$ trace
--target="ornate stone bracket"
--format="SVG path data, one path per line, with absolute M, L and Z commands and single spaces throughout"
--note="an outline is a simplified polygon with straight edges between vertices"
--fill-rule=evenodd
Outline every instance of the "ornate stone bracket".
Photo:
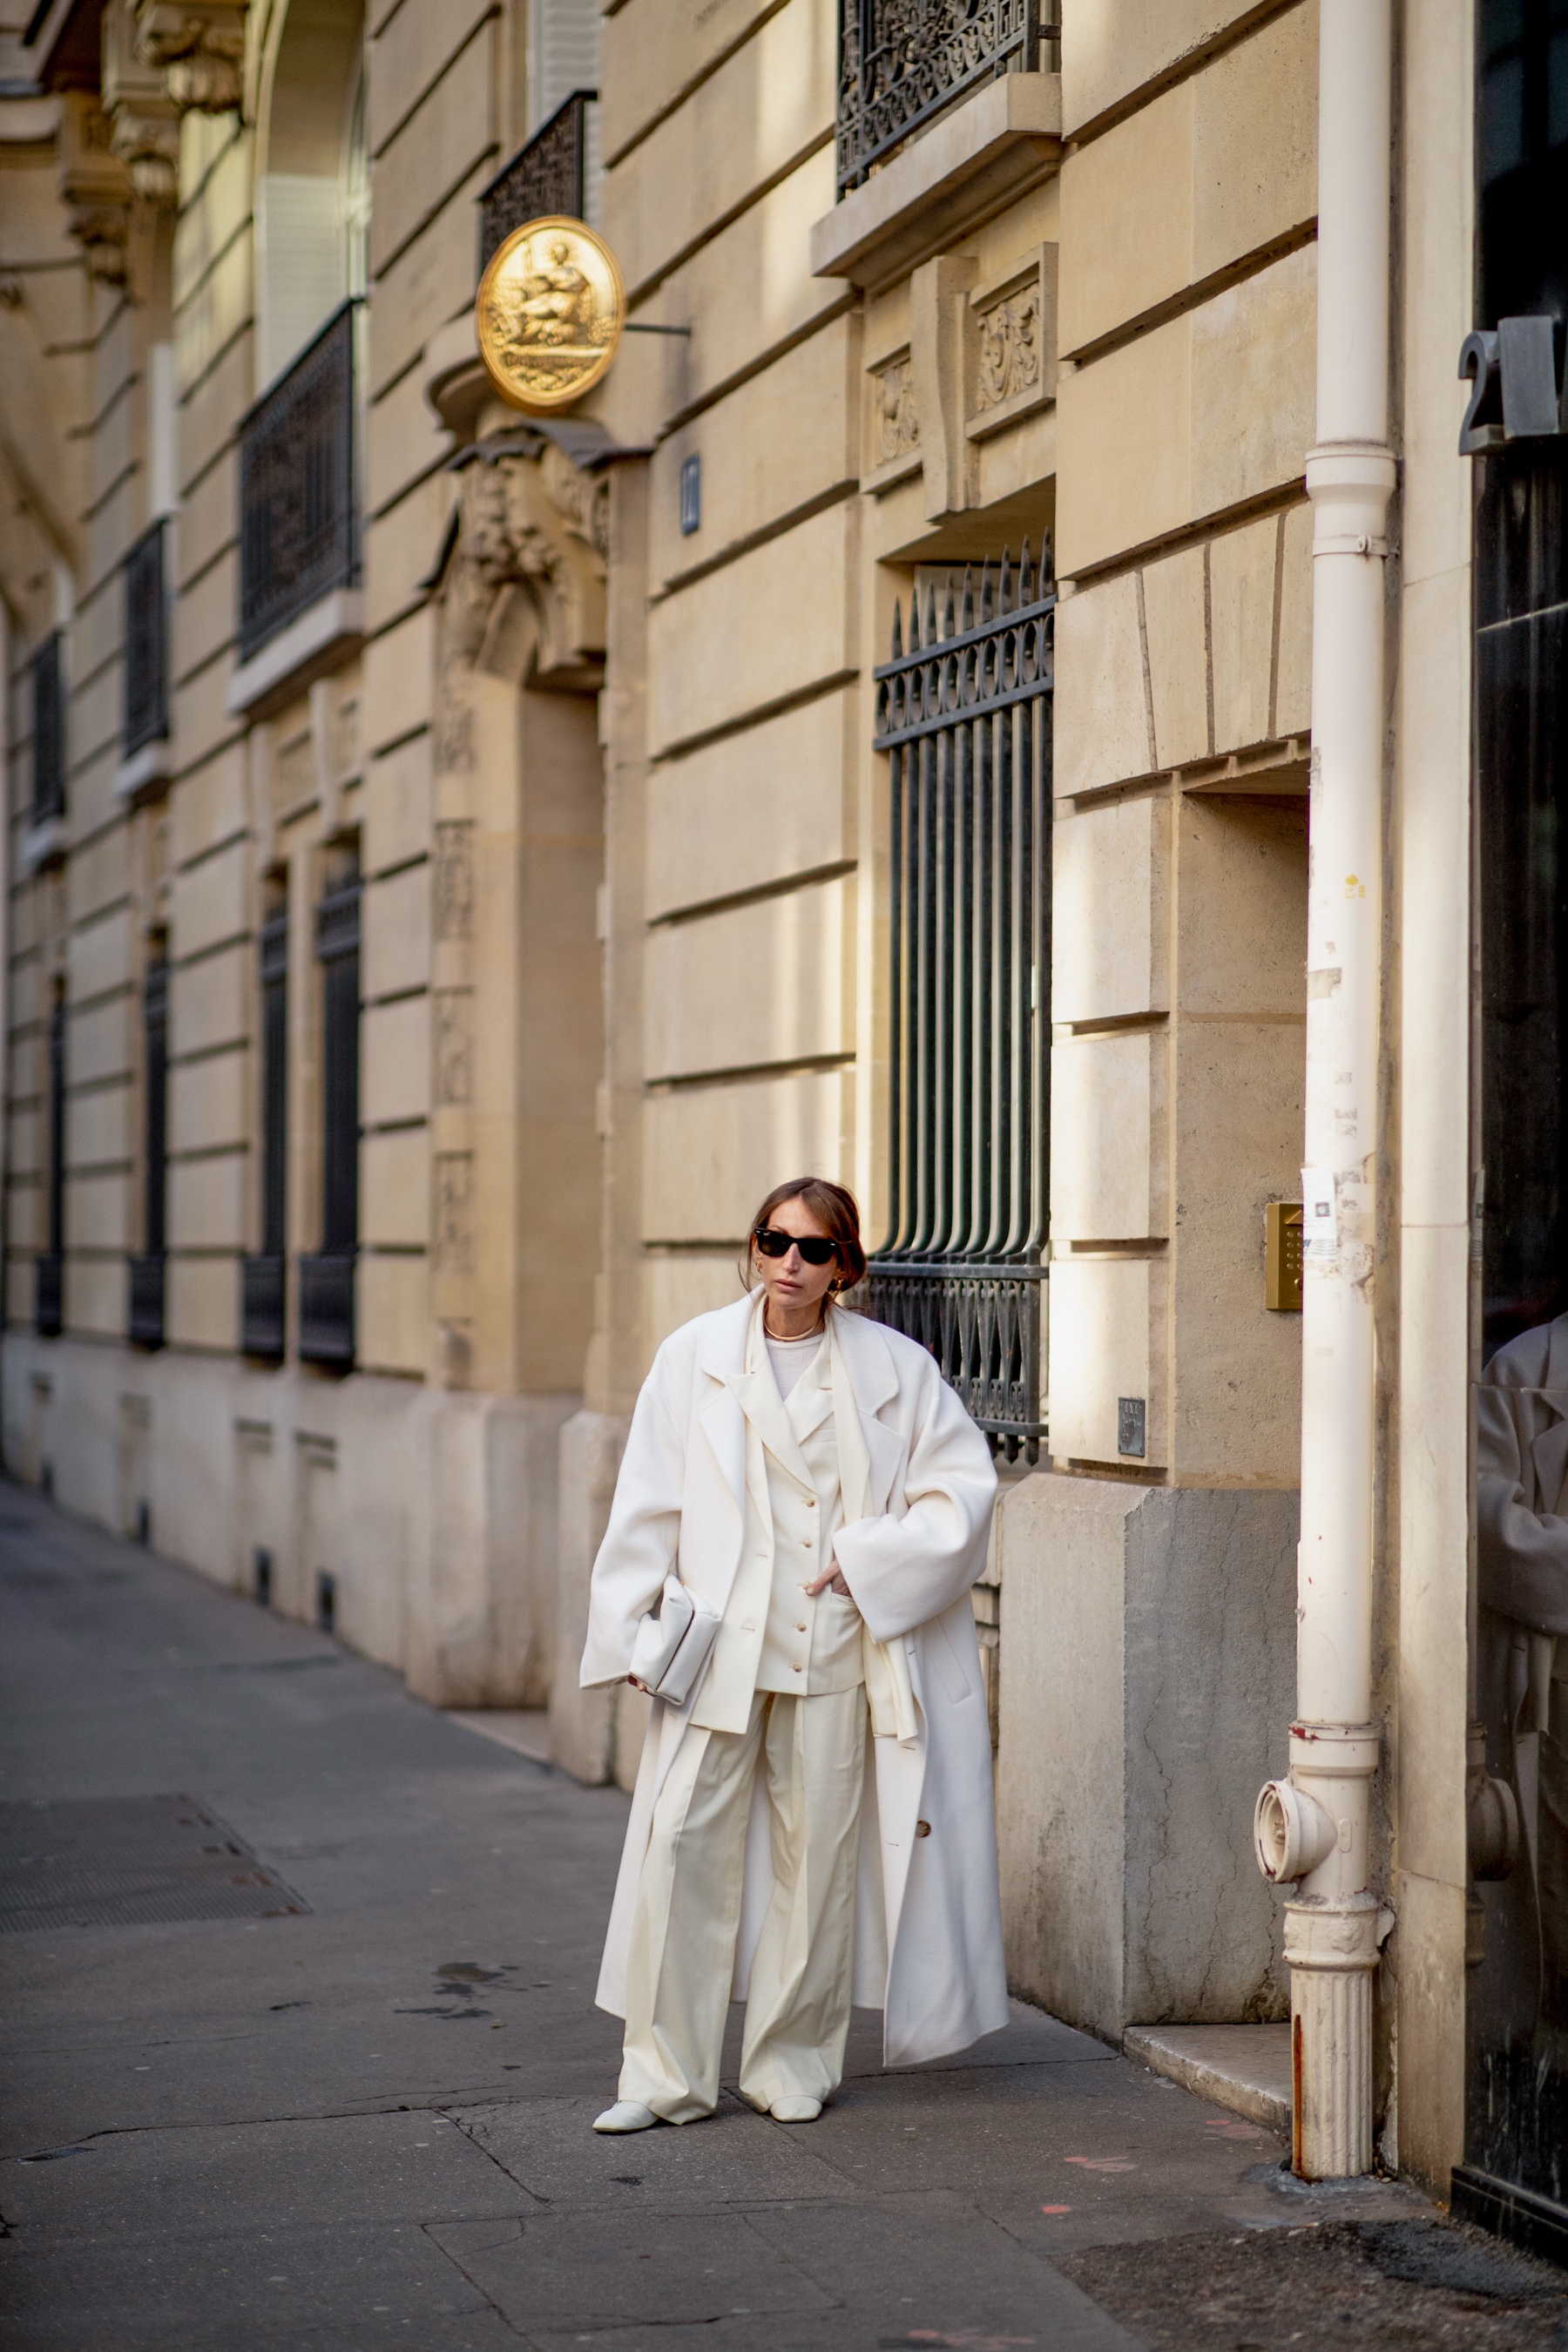
M 604 680 L 608 482 L 579 467 L 546 436 L 518 426 L 479 443 L 458 460 L 461 489 L 445 576 L 446 658 L 541 689 L 595 693 Z
M 68 90 L 62 93 L 58 141 L 58 187 L 68 212 L 68 233 L 82 247 L 89 274 L 106 283 L 123 284 L 127 274 L 127 248 L 130 241 L 132 188 L 130 168 L 111 147 L 111 127 L 95 91 Z
M 110 149 L 129 168 L 132 192 L 138 199 L 160 207 L 173 207 L 178 194 L 179 110 L 169 95 L 162 74 L 142 62 L 135 51 L 137 26 L 133 0 L 110 0 L 102 19 L 101 81 L 102 109 L 110 122 Z
M 163 76 L 166 97 L 178 113 L 193 110 L 219 114 L 241 107 L 247 0 L 132 0 L 136 23 L 135 55 L 142 64 Z

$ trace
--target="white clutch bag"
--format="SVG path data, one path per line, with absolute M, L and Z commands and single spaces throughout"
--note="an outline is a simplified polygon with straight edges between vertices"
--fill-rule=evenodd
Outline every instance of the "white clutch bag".
M 629 1672 L 658 1697 L 677 1706 L 684 1704 L 709 1654 L 721 1621 L 719 1614 L 671 1573 L 666 1579 L 659 1610 L 643 1615 L 636 1636 Z

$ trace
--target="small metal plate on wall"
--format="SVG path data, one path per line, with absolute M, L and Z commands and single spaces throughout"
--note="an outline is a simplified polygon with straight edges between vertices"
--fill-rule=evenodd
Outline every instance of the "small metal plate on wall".
M 84 1927 L 300 1915 L 310 1908 L 205 1806 L 182 1794 L 0 1806 L 0 1933 Z
M 1270 1311 L 1300 1312 L 1302 1307 L 1303 1210 L 1300 1202 L 1275 1202 L 1266 1205 L 1266 1306 Z
M 1118 1397 L 1118 1451 L 1120 1456 L 1142 1459 L 1146 1456 L 1146 1400 L 1140 1398 Z

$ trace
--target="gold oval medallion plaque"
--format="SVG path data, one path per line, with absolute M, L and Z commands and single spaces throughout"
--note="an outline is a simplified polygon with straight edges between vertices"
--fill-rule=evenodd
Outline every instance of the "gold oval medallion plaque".
M 503 241 L 483 273 L 475 307 L 479 347 L 491 382 L 504 399 L 525 413 L 548 414 L 570 406 L 603 377 L 615 357 L 626 318 L 626 298 L 618 268 L 607 247 L 582 220 L 548 215 L 524 224 Z

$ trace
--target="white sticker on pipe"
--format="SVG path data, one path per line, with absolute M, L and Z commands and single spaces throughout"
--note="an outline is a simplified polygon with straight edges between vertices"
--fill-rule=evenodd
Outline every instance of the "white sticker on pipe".
M 1337 1220 L 1334 1175 L 1329 1171 L 1304 1167 L 1301 1172 L 1302 1192 L 1302 1226 L 1304 1249 L 1310 1254 L 1321 1256 L 1337 1254 Z

